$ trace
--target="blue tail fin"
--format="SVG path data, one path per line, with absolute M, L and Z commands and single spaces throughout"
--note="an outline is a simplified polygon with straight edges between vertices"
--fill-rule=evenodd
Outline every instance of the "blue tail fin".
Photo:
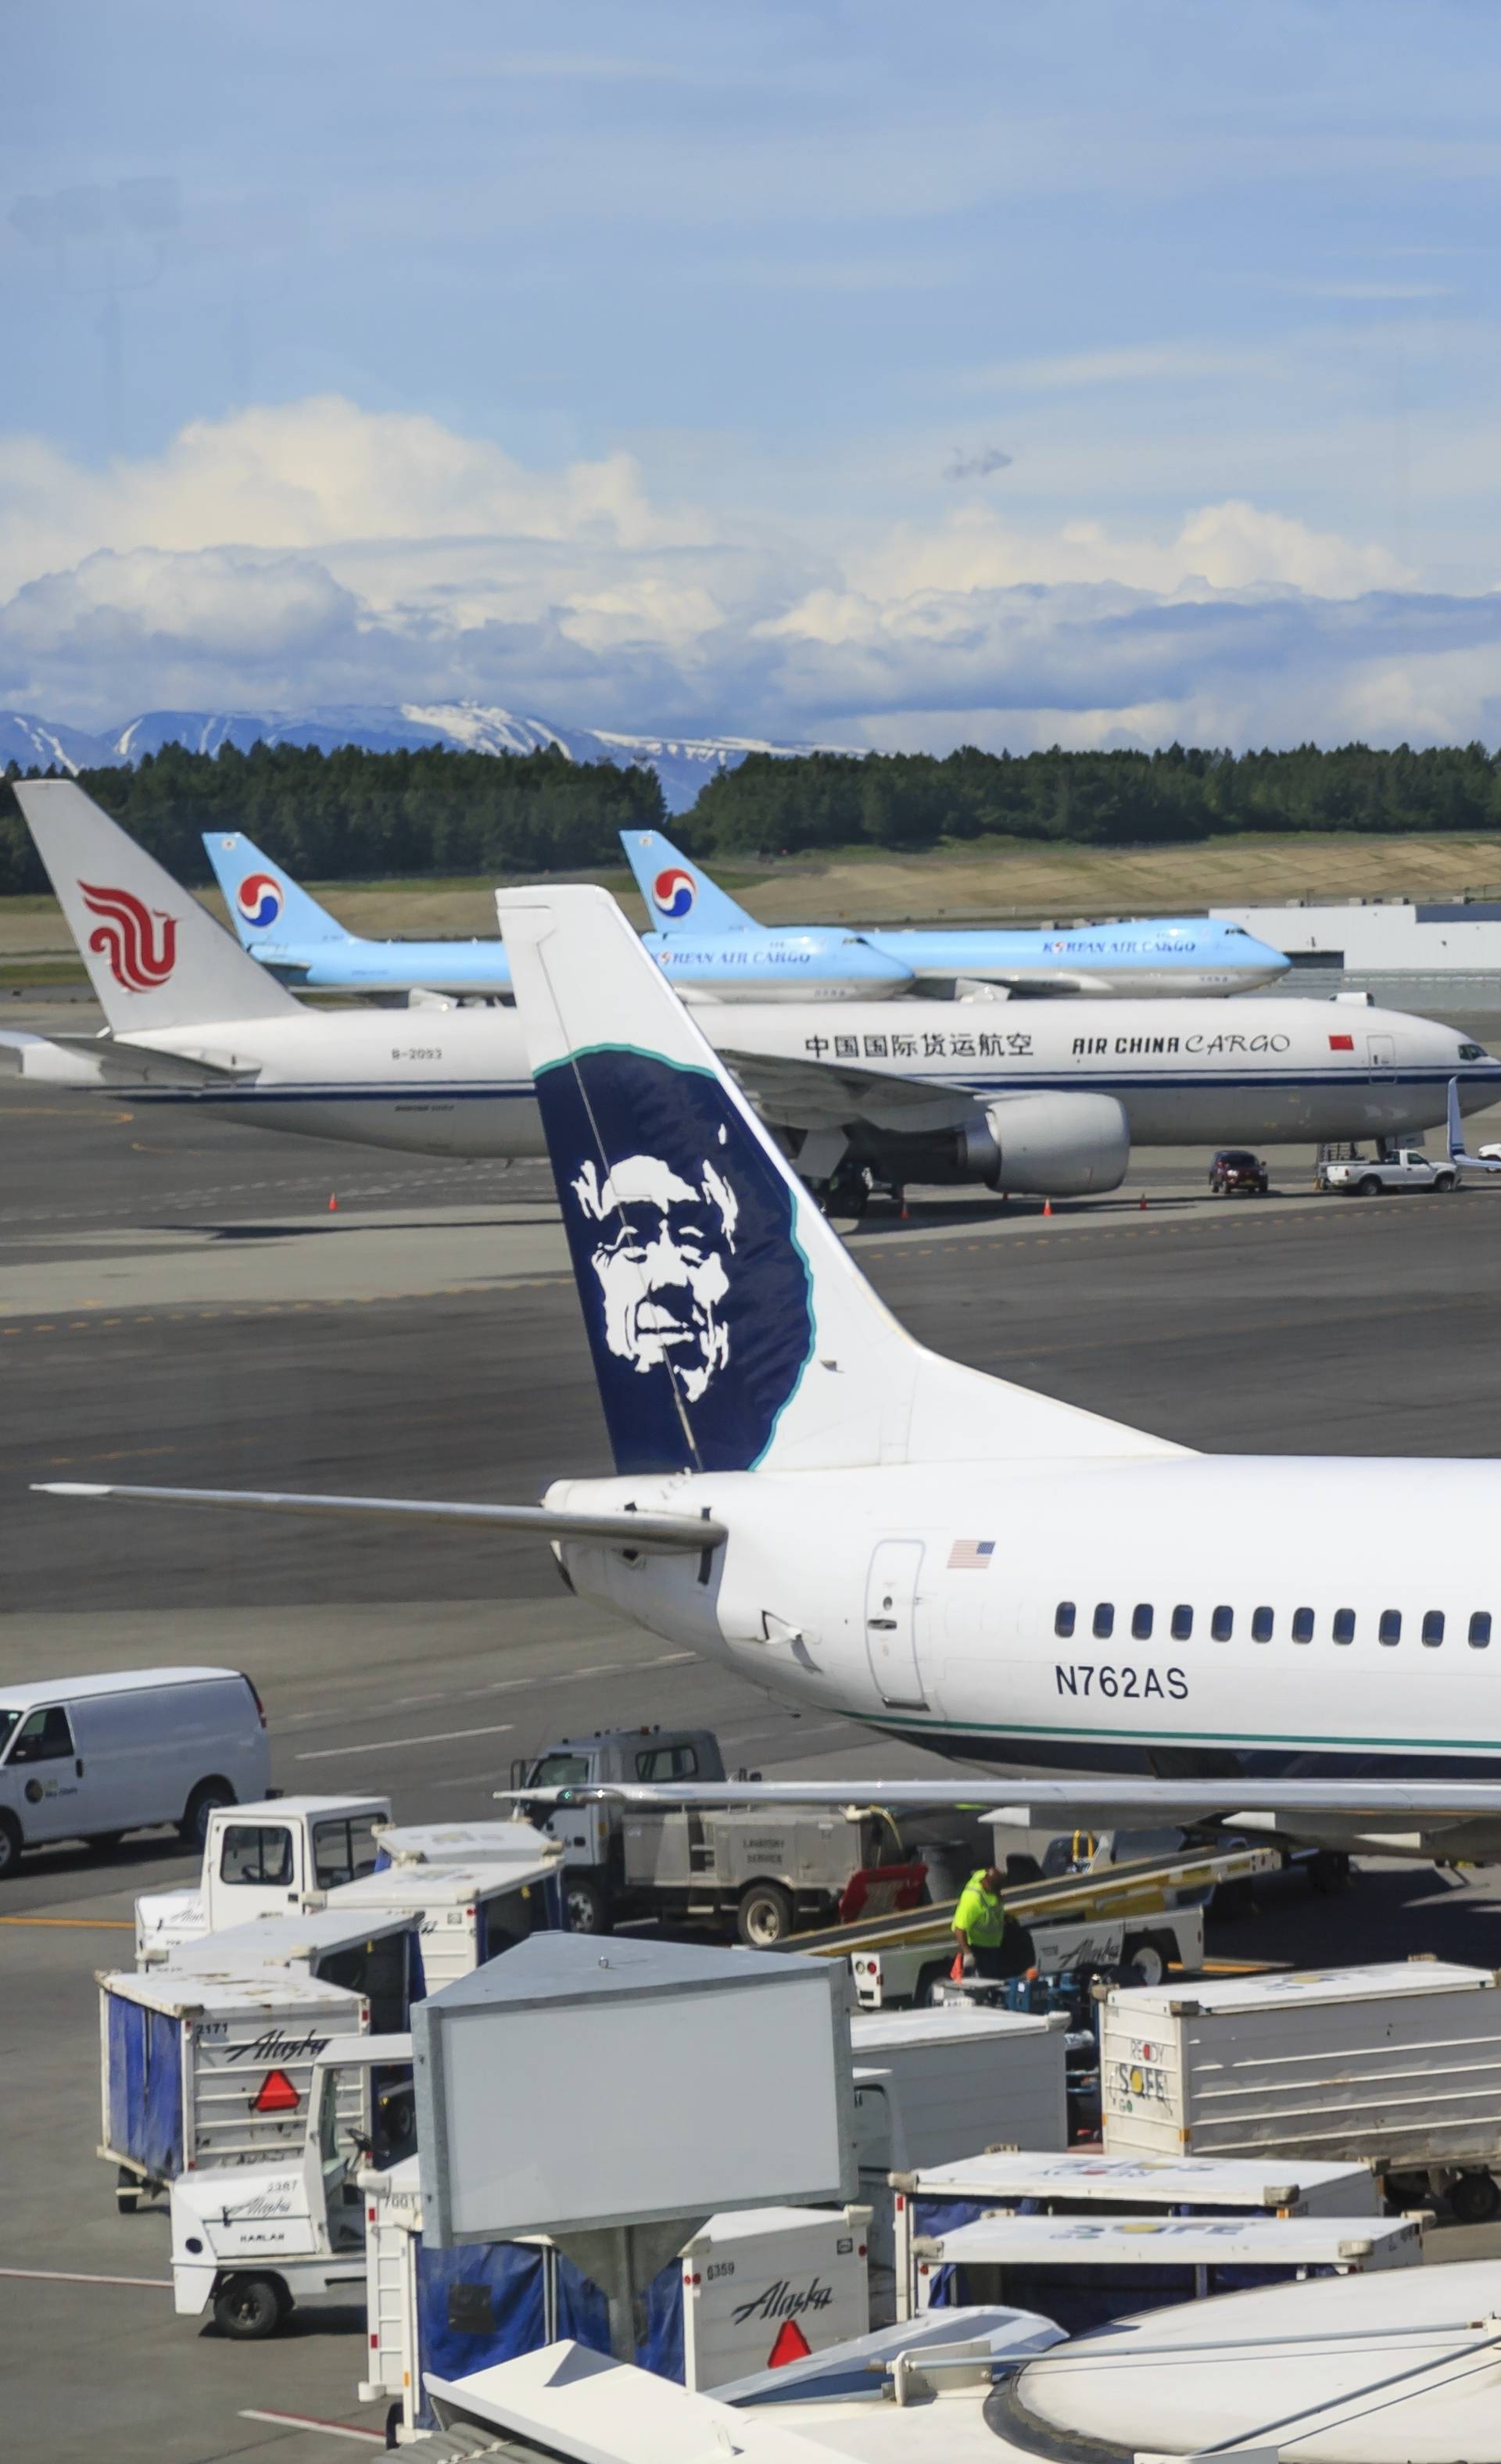
M 340 941 L 351 937 L 344 927 L 296 883 L 286 870 L 270 860 L 247 836 L 238 832 L 204 833 L 203 842 L 227 907 L 231 923 L 244 947 L 254 952 L 258 943 L 291 944 Z
M 766 929 L 717 886 L 703 870 L 656 831 L 622 831 L 619 836 L 648 912 L 649 928 L 667 934 L 717 935 L 745 932 L 762 933 Z
M 501 891 L 496 899 L 616 1465 L 623 1473 L 808 1468 L 1038 1455 L 1179 1453 L 1181 1449 L 943 1360 L 918 1347 L 888 1312 L 612 900 L 599 888 Z

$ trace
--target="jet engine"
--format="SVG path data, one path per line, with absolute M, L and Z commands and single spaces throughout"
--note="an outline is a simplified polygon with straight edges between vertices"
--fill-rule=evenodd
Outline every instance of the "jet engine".
M 1115 1097 L 1081 1090 L 1023 1093 L 998 1100 L 957 1130 L 906 1137 L 851 1136 L 850 1159 L 894 1182 L 941 1183 L 980 1181 L 995 1191 L 1064 1198 L 1112 1190 L 1122 1182 L 1130 1158 L 1130 1128 L 1123 1106 Z
M 986 1109 L 982 1122 L 960 1133 L 973 1157 L 973 1175 L 996 1191 L 1071 1196 L 1113 1190 L 1122 1182 L 1130 1160 L 1130 1127 L 1124 1108 L 1115 1097 L 1082 1091 L 1027 1093 L 1003 1099 Z

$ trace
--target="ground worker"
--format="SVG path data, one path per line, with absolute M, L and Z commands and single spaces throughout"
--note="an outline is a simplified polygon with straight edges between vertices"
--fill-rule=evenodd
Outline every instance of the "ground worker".
M 958 1901 L 952 1926 L 962 1969 L 987 1980 L 1005 1980 L 1035 1969 L 1035 1951 L 1030 1932 L 1006 1911 L 1002 1899 L 1004 1879 L 995 1866 L 974 1872 Z

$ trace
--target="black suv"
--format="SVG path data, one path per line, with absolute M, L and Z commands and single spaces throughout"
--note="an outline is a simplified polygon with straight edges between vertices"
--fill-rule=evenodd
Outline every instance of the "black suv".
M 1247 1150 L 1228 1149 L 1218 1151 L 1213 1156 L 1208 1177 L 1211 1194 L 1227 1196 L 1237 1194 L 1263 1196 L 1269 1194 L 1269 1178 L 1266 1162 Z

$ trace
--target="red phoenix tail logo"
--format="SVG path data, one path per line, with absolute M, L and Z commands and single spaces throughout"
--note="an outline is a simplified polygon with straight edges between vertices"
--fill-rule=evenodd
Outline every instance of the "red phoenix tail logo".
M 118 983 L 134 992 L 146 992 L 160 987 L 169 978 L 175 962 L 177 920 L 161 911 L 149 911 L 137 895 L 117 888 L 95 887 L 80 882 L 78 886 L 88 911 L 103 919 L 89 938 L 89 951 L 105 957 Z

